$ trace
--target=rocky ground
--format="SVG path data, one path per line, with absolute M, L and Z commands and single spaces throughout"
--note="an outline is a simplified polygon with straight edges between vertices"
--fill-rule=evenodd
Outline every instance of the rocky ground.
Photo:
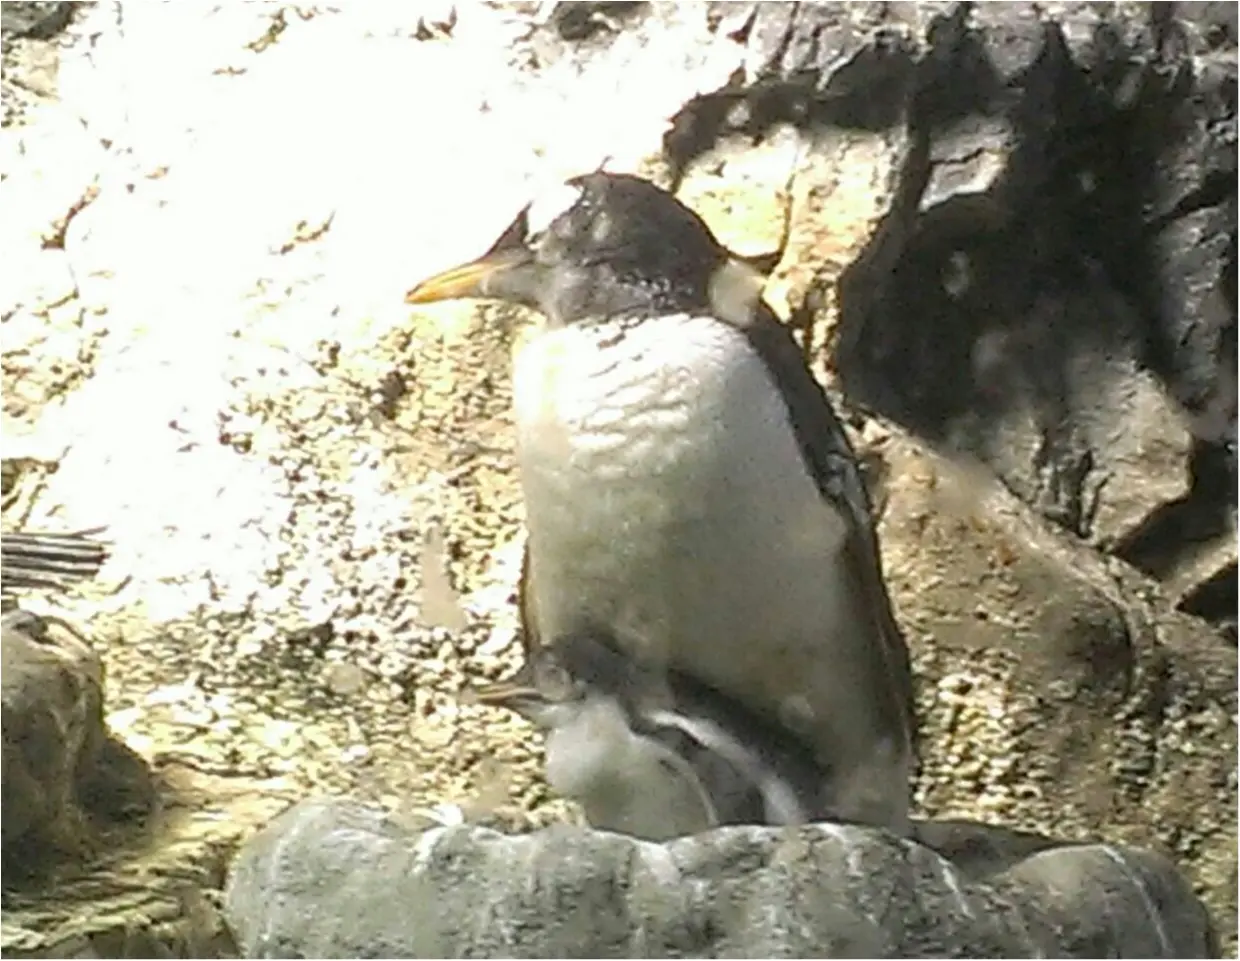
M 518 829 L 574 815 L 540 783 L 538 741 L 523 723 L 460 701 L 466 683 L 512 671 L 521 508 L 513 474 L 508 369 L 523 317 L 471 304 L 410 313 L 401 295 L 416 280 L 478 252 L 541 180 L 608 162 L 674 184 L 734 250 L 776 262 L 767 296 L 804 329 L 818 373 L 860 406 L 851 419 L 881 504 L 884 557 L 920 676 L 923 737 L 918 802 L 931 815 L 976 817 L 1067 836 L 1154 845 L 1179 860 L 1219 917 L 1235 917 L 1235 14 L 1195 13 L 1176 48 L 1137 7 L 1115 6 L 1116 25 L 1068 10 L 1067 47 L 1033 61 L 1028 16 L 978 12 L 999 76 L 1016 92 L 985 120 L 947 122 L 929 142 L 882 107 L 903 82 L 898 56 L 948 5 L 910 4 L 909 20 L 883 25 L 876 9 L 774 4 L 754 19 L 747 4 L 182 5 L 5 3 L 2 164 L 4 525 L 61 530 L 106 525 L 114 553 L 99 582 L 75 594 L 22 601 L 85 627 L 105 662 L 108 724 L 161 779 L 163 809 L 133 846 L 47 894 L 24 892 L 5 900 L 4 952 L 42 954 L 84 941 L 102 957 L 125 949 L 134 916 L 199 927 L 234 845 L 296 797 L 334 791 L 372 800 L 416 822 L 462 816 Z M 1135 213 L 1106 206 L 1137 189 L 1107 151 L 1136 137 L 1165 176 Z M 1140 120 L 1172 102 L 1148 80 L 1190 63 L 1174 131 Z M 1145 272 L 1163 279 L 1157 290 L 1134 283 L 1129 215 L 1157 221 Z M 1090 232 L 1055 212 L 1066 177 Z M 1135 57 L 1154 72 L 1129 82 L 1103 68 Z M 1063 80 L 1086 63 L 1106 98 Z M 1230 136 L 1230 175 L 1210 152 Z M 1153 359 L 1130 348 L 1148 339 L 1163 345 Z M 1045 346 L 1089 342 L 1069 357 Z M 913 120 L 934 110 L 914 98 Z

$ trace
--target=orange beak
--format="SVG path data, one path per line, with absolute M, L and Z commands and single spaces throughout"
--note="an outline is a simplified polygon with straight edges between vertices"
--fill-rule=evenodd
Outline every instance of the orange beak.
M 464 298 L 499 297 L 496 281 L 501 281 L 514 271 L 530 263 L 530 255 L 524 248 L 509 248 L 501 250 L 494 250 L 473 261 L 448 269 L 421 282 L 407 292 L 405 299 L 406 304 L 422 304 Z

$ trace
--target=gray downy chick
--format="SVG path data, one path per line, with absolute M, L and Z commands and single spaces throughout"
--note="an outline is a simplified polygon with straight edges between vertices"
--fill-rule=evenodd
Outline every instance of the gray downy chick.
M 811 752 L 786 731 L 762 723 L 738 703 L 685 675 L 638 665 L 601 635 L 584 633 L 561 638 L 537 650 L 513 680 L 475 689 L 475 701 L 516 711 L 546 732 L 546 777 L 553 790 L 580 803 L 591 826 L 656 841 L 693 834 L 725 824 L 793 825 L 825 816 L 821 796 L 824 777 Z

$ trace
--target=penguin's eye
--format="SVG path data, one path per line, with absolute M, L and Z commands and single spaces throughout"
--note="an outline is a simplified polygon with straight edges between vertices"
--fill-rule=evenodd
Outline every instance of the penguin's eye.
M 564 667 L 547 659 L 539 668 L 539 685 L 545 696 L 554 701 L 566 701 L 571 700 L 577 695 L 577 687 L 572 677 Z

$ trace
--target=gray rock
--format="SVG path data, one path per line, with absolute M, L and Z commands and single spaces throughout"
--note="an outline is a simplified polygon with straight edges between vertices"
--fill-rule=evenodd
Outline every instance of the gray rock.
M 729 828 L 661 845 L 564 826 L 516 837 L 469 825 L 414 833 L 376 810 L 341 800 L 303 801 L 274 820 L 238 854 L 227 889 L 225 911 L 245 957 L 1211 957 L 1213 942 L 1205 910 L 1173 867 L 1156 856 L 1106 844 L 1044 850 L 981 883 L 927 848 L 866 829 L 824 824 L 793 830 Z

